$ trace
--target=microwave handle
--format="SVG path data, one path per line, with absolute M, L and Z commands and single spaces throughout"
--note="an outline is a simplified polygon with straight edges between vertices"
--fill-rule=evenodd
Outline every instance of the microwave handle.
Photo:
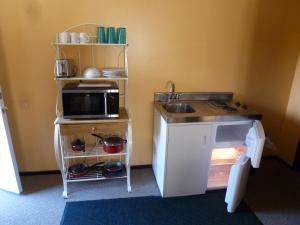
M 107 115 L 108 114 L 107 109 L 107 92 L 105 92 L 104 95 L 104 114 Z

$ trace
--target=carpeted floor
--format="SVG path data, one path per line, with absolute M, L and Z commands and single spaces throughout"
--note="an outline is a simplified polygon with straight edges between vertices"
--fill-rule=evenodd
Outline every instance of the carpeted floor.
M 247 188 L 246 201 L 249 206 L 265 225 L 300 225 L 300 172 L 293 171 L 277 160 L 272 159 L 262 160 L 262 167 L 256 170 L 254 174 L 250 177 Z
M 263 225 L 252 211 L 247 206 L 243 201 L 237 210 L 234 214 L 227 213 L 226 209 L 227 205 L 224 203 L 225 191 L 211 191 L 204 195 L 187 196 L 183 197 L 162 198 L 158 196 L 113 199 L 75 202 L 67 202 L 61 225 L 137 225 L 193 225 L 217 225 Z
M 246 197 L 246 201 L 251 210 L 257 215 L 264 225 L 300 225 L 300 173 L 292 171 L 284 165 L 276 160 L 268 160 L 262 160 L 262 166 L 250 177 Z M 22 177 L 22 181 L 24 189 L 24 193 L 20 196 L 3 191 L 0 191 L 0 225 L 58 225 L 61 220 L 66 201 L 61 197 L 62 192 L 61 179 L 59 175 L 44 175 L 42 176 L 26 176 Z M 67 202 L 88 200 L 105 199 L 122 198 L 144 196 L 154 196 L 159 194 L 151 169 L 132 170 L 132 179 L 133 193 L 127 193 L 125 180 L 115 180 L 100 182 L 83 182 L 70 185 L 70 197 Z

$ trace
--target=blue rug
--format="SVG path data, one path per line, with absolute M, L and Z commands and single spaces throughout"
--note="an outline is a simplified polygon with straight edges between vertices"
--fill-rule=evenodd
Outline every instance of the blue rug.
M 263 225 L 251 210 L 247 206 L 243 201 L 236 212 L 232 214 L 227 213 L 226 206 L 224 202 L 225 191 L 213 191 L 203 195 L 183 197 L 165 198 L 151 196 L 149 197 L 143 197 L 116 199 L 73 202 L 67 202 L 61 222 L 61 225 Z

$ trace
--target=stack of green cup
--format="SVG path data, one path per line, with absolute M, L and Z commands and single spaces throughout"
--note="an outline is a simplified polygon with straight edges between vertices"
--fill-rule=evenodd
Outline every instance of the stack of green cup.
M 117 31 L 117 36 L 118 44 L 126 44 L 126 28 L 118 28 Z
M 107 40 L 109 44 L 116 44 L 117 42 L 115 28 L 113 27 L 108 27 L 107 30 Z
M 98 27 L 98 31 L 97 42 L 100 43 L 107 43 L 107 40 L 105 32 L 105 28 L 103 27 Z
M 116 35 L 115 27 L 108 27 L 106 33 L 105 31 L 105 27 L 98 27 L 98 31 L 97 40 L 98 43 L 119 44 L 125 44 L 127 43 L 126 36 L 126 28 L 120 27 L 121 28 L 117 28 L 117 33 Z

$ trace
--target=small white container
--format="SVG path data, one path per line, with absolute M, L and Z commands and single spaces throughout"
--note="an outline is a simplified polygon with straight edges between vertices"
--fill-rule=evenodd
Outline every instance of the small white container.
M 101 73 L 100 72 L 97 68 L 93 67 L 89 67 L 85 69 L 83 73 L 83 76 L 86 78 L 97 78 L 101 76 Z

